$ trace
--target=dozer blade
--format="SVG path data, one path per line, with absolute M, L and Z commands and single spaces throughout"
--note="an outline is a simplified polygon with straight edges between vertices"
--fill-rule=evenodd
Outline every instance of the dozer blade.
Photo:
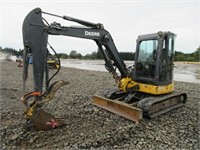
M 152 118 L 156 117 L 160 115 L 168 112 L 177 108 L 184 106 L 185 102 L 186 104 L 187 97 L 186 93 L 178 92 L 177 91 L 164 95 L 156 96 L 152 96 L 144 98 L 145 99 L 140 100 L 137 106 L 139 108 L 143 110 L 145 116 Z
M 94 99 L 92 103 L 94 105 L 102 108 L 106 110 L 121 116 L 137 123 L 139 123 L 141 120 L 143 116 L 143 111 L 141 109 L 134 107 L 131 106 L 125 103 L 113 100 L 108 99 L 100 96 L 95 95 L 94 97 L 93 95 L 93 99 Z

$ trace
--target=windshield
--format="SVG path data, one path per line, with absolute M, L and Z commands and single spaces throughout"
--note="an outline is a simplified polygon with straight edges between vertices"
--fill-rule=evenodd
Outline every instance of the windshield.
M 151 61 L 155 61 L 156 59 L 156 52 L 158 44 L 158 41 L 156 40 L 145 40 L 147 41 L 142 41 L 139 46 L 139 50 L 138 61 L 142 62 Z

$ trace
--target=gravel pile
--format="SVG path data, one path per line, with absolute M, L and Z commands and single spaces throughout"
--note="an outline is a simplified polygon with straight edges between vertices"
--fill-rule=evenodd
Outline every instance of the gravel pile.
M 0 87 L 1 97 L 0 101 L 1 105 L 0 115 L 1 117 L 1 124 L 0 128 L 1 132 L 1 149 L 53 149 L 57 148 L 62 149 L 142 149 L 200 149 L 199 138 L 199 113 L 200 91 L 200 85 L 195 83 L 175 82 L 176 90 L 185 91 L 188 96 L 188 100 L 186 106 L 152 119 L 144 118 L 140 124 L 136 124 L 121 117 L 91 105 L 92 97 L 93 95 L 102 91 L 105 89 L 114 87 L 115 83 L 110 74 L 106 72 L 90 71 L 82 70 L 71 68 L 62 68 L 60 72 L 54 80 L 65 80 L 71 82 L 69 84 L 59 90 L 55 96 L 55 98 L 45 106 L 45 109 L 56 116 L 61 116 L 66 119 L 67 125 L 58 129 L 47 131 L 35 131 L 26 121 L 23 117 L 23 112 L 26 108 L 20 101 L 22 85 L 22 68 L 17 67 L 17 64 L 9 61 L 1 61 L 1 83 Z M 27 84 L 30 91 L 32 88 L 32 73 L 30 73 L 30 79 Z M 52 74 L 55 70 L 51 70 Z

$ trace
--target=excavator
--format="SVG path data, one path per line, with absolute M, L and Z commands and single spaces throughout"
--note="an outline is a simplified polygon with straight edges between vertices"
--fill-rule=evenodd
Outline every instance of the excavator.
M 21 101 L 25 104 L 26 108 L 25 113 L 26 118 L 31 121 L 38 130 L 49 130 L 60 126 L 65 123 L 43 109 L 44 104 L 52 99 L 57 91 L 63 86 L 69 83 L 63 80 L 59 81 L 56 81 L 50 85 L 51 80 L 59 71 L 61 67 L 50 77 L 47 59 L 49 52 L 47 45 L 53 50 L 58 59 L 58 64 L 60 67 L 60 60 L 56 52 L 48 41 L 48 36 L 51 35 L 55 36 L 59 35 L 92 40 L 96 43 L 104 58 L 105 63 L 105 67 L 112 76 L 116 82 L 116 88 L 105 91 L 102 95 L 94 95 L 92 103 L 94 105 L 138 123 L 142 120 L 143 116 L 153 118 L 160 115 L 182 106 L 186 103 L 187 97 L 186 93 L 174 90 L 173 73 L 174 61 L 174 48 L 176 35 L 169 31 L 160 31 L 156 33 L 141 35 L 137 38 L 134 64 L 128 68 L 118 51 L 115 45 L 111 35 L 104 27 L 102 23 L 94 23 L 67 16 L 62 16 L 42 11 L 40 8 L 35 8 L 25 17 L 22 28 L 23 32 L 23 42 L 24 46 L 23 59 L 23 85 Z M 28 66 L 27 57 L 30 53 L 33 57 L 33 69 L 34 87 L 33 92 L 26 93 L 26 83 L 28 76 Z M 60 23 L 54 22 L 50 24 L 43 16 L 48 15 L 60 18 L 69 21 L 77 23 L 81 26 L 62 26 Z
M 58 63 L 58 61 L 55 57 L 50 54 L 49 55 L 47 59 L 47 62 L 49 69 L 58 69 L 60 67 Z

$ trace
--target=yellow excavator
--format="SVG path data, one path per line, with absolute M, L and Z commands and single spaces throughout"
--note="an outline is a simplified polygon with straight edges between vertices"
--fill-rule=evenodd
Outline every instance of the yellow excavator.
M 27 15 L 23 23 L 23 40 L 24 46 L 23 63 L 23 95 L 20 100 L 25 104 L 27 108 L 25 111 L 27 118 L 34 123 L 35 127 L 40 130 L 45 130 L 57 127 L 63 124 L 62 122 L 42 109 L 43 104 L 51 100 L 58 89 L 69 83 L 65 81 L 56 81 L 50 85 L 51 79 L 59 72 L 60 68 L 57 71 L 52 77 L 49 77 L 49 70 L 47 60 L 48 53 L 47 44 L 53 50 L 58 59 L 58 64 L 60 65 L 60 61 L 55 51 L 48 42 L 48 35 L 60 35 L 80 38 L 92 40 L 96 43 L 104 58 L 106 68 L 112 75 L 117 84 L 117 89 L 106 90 L 103 95 L 94 95 L 93 98 L 92 104 L 131 120 L 139 123 L 144 115 L 152 118 L 182 106 L 186 103 L 187 96 L 186 93 L 174 91 L 173 73 L 174 61 L 174 48 L 176 35 L 170 31 L 164 32 L 160 31 L 156 33 L 138 36 L 134 62 L 134 64 L 127 68 L 118 51 L 110 34 L 101 23 L 94 23 L 66 16 L 62 16 L 42 11 L 40 8 L 35 8 Z M 34 87 L 33 91 L 25 95 L 25 87 L 28 75 L 28 63 L 26 58 L 30 53 L 33 57 L 33 65 Z M 80 27 L 67 26 L 63 26 L 59 23 L 54 22 L 50 24 L 42 15 L 43 14 L 61 18 L 68 21 L 75 22 L 81 25 Z M 43 90 L 43 86 L 45 83 L 45 90 Z
M 49 56 L 47 58 L 47 64 L 49 67 L 49 69 L 58 69 L 60 67 L 58 61 L 58 59 L 52 55 L 50 53 Z

